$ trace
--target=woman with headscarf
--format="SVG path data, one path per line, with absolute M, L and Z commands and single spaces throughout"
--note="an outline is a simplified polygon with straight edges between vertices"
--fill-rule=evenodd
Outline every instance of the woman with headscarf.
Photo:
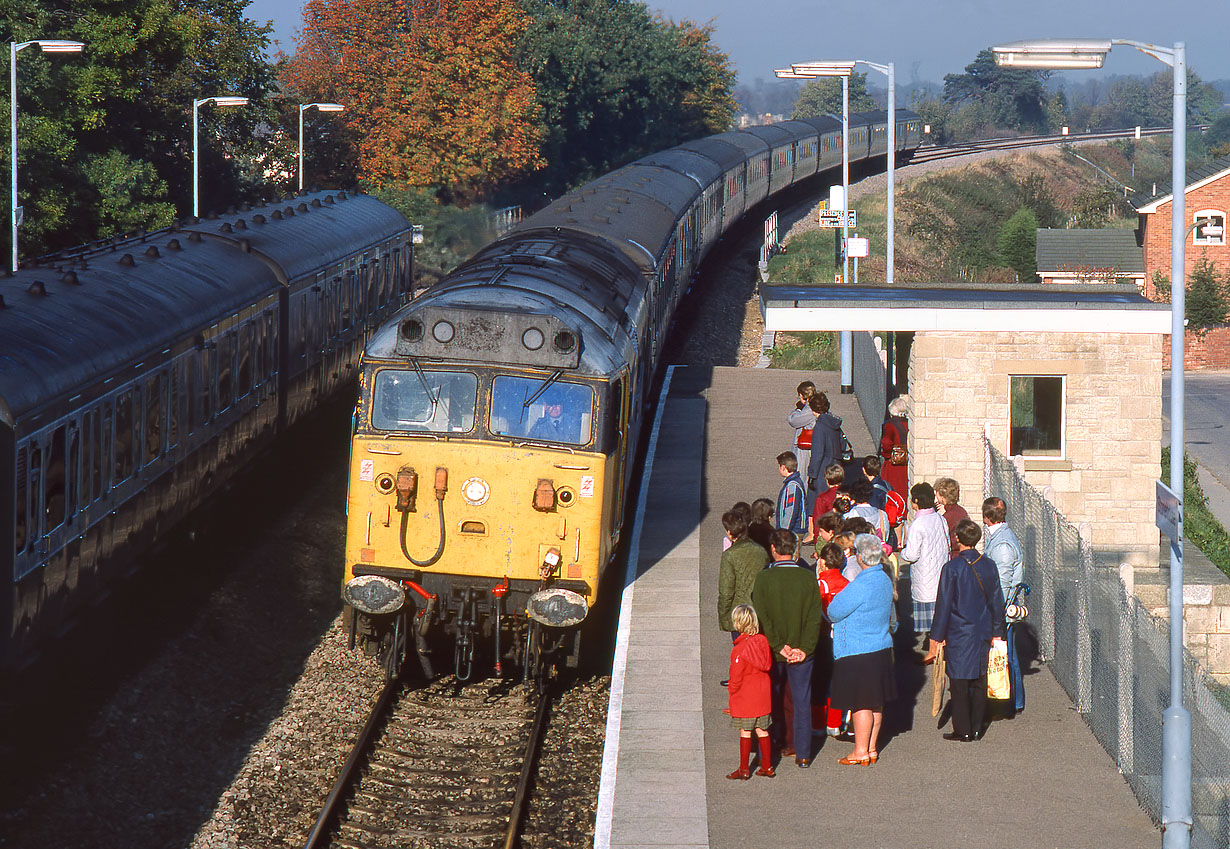
M 909 427 L 906 417 L 909 403 L 907 396 L 899 396 L 891 401 L 888 406 L 888 414 L 882 426 L 879 455 L 884 461 L 879 475 L 894 490 L 900 494 L 907 504 L 909 500 L 907 439 Z

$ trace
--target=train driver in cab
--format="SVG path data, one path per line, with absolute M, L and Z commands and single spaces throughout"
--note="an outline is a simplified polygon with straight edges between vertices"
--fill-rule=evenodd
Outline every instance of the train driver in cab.
M 560 399 L 554 398 L 547 401 L 544 407 L 544 413 L 532 427 L 529 434 L 530 439 L 539 439 L 558 442 L 576 443 L 580 442 L 580 420 L 574 415 L 564 416 L 565 409 Z

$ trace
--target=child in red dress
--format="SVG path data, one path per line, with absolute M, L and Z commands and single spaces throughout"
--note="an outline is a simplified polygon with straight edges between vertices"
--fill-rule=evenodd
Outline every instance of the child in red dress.
M 846 563 L 846 556 L 840 545 L 830 542 L 821 548 L 816 566 L 818 586 L 825 610 L 836 595 L 850 583 L 841 573 Z M 832 708 L 830 699 L 826 697 L 823 711 L 827 736 L 838 737 L 844 728 L 845 712 Z
M 760 765 L 756 772 L 759 776 L 773 777 L 775 772 L 771 764 L 770 741 L 767 730 L 771 724 L 771 686 L 769 670 L 772 666 L 772 654 L 767 638 L 761 633 L 755 610 L 749 605 L 738 605 L 731 611 L 732 622 L 739 634 L 732 647 L 728 678 L 729 706 L 732 727 L 740 730 L 740 766 L 726 778 L 745 781 L 751 777 L 749 766 L 752 747 L 752 731 L 756 733 L 760 754 Z

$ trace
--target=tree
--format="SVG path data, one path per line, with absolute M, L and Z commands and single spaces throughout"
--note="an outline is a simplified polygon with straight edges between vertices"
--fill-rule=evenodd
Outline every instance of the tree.
M 962 108 L 969 104 L 980 104 L 989 112 L 990 120 L 1004 128 L 1021 131 L 1045 131 L 1047 127 L 1047 109 L 1045 83 L 1049 76 L 1049 71 L 1025 70 L 997 66 L 990 49 L 983 49 L 962 74 L 947 74 L 944 79 L 944 100 Z
M 1224 281 L 1219 278 L 1213 265 L 1207 257 L 1201 257 L 1196 263 L 1190 275 L 1188 289 L 1185 302 L 1185 314 L 1190 326 L 1194 328 L 1202 328 L 1226 323 L 1229 303 Z
M 826 77 L 809 80 L 800 93 L 793 110 L 792 118 L 796 119 L 832 115 L 840 118 L 843 113 L 842 83 L 840 78 Z M 848 82 L 848 92 L 849 110 L 853 112 L 874 110 L 879 108 L 875 100 L 866 91 L 867 74 L 855 72 L 850 75 Z
M 164 226 L 175 212 L 188 214 L 191 202 L 191 107 L 193 98 L 225 93 L 249 96 L 253 104 L 242 109 L 204 110 L 202 129 L 202 207 L 219 208 L 263 192 L 263 165 L 270 143 L 256 131 L 275 116 L 266 99 L 272 88 L 272 72 L 262 56 L 269 30 L 243 17 L 248 0 L 128 0 L 78 0 L 69 4 L 70 12 L 36 0 L 13 0 L 0 6 L 0 22 L 15 40 L 62 38 L 85 42 L 84 53 L 45 58 L 34 46 L 20 52 L 18 64 L 18 134 L 19 196 L 27 216 L 20 235 L 21 254 L 28 257 L 128 230 Z M 9 167 L 7 144 L 0 153 L 4 171 Z M 8 106 L 8 86 L 3 87 L 3 105 Z
M 514 48 L 529 22 L 513 0 L 308 0 L 296 53 L 284 63 L 279 78 L 290 92 L 304 99 L 336 100 L 348 106 L 343 116 L 356 149 L 359 177 L 375 185 L 434 186 L 445 196 L 473 200 L 503 180 L 540 165 L 538 112 L 532 78 L 513 63 Z
M 691 139 L 728 130 L 736 107 L 730 93 L 736 76 L 727 57 L 712 44 L 712 29 L 687 22 L 678 25 L 652 16 L 644 3 L 621 0 L 520 0 L 531 20 L 519 45 L 518 66 L 530 74 L 536 85 L 544 137 L 543 152 L 548 164 L 544 170 L 523 183 L 521 192 L 552 196 L 632 160 Z
M 1033 212 L 1027 208 L 1020 208 L 1000 229 L 997 240 L 997 248 L 1003 265 L 1014 270 L 1018 276 L 1018 281 L 1022 283 L 1037 283 L 1035 249 L 1038 224 Z
M 1215 157 L 1220 157 L 1230 155 L 1230 110 L 1223 109 L 1212 122 L 1205 134 L 1205 142 L 1211 155 Z

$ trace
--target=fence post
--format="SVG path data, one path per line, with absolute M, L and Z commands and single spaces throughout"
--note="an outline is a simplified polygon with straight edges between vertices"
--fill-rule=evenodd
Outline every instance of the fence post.
M 1062 566 L 1063 553 L 1062 536 L 1062 516 L 1054 506 L 1054 493 L 1052 487 L 1046 486 L 1040 491 L 1050 512 L 1047 532 L 1052 542 L 1050 563 L 1042 564 L 1040 633 L 1038 633 L 1039 653 L 1043 661 L 1049 662 L 1054 659 L 1056 648 L 1056 601 L 1055 586 L 1057 570 Z
M 991 465 L 993 461 L 991 452 L 990 433 L 990 422 L 984 423 L 983 442 L 984 467 L 983 470 L 983 499 L 990 497 L 993 493 L 991 492 L 992 484 L 992 476 Z
M 1122 563 L 1119 568 L 1120 582 L 1117 665 L 1118 669 L 1117 693 L 1118 715 L 1118 763 L 1121 773 L 1126 776 L 1134 774 L 1134 690 L 1133 686 L 1135 619 L 1133 606 L 1134 592 L 1134 569 L 1129 563 Z
M 1083 714 L 1088 714 L 1092 709 L 1092 677 L 1090 599 L 1092 579 L 1092 548 L 1090 542 L 1091 526 L 1087 523 L 1082 523 L 1078 529 L 1078 575 L 1076 584 L 1077 594 L 1077 621 L 1076 626 L 1077 648 L 1076 666 L 1077 676 L 1077 710 Z

